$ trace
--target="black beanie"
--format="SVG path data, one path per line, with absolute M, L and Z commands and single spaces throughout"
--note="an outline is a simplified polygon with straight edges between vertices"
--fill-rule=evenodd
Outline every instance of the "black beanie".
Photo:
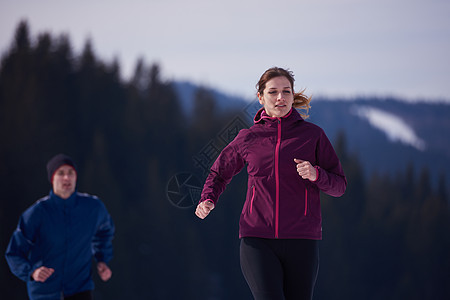
M 77 168 L 72 158 L 64 154 L 57 154 L 59 155 L 55 155 L 52 159 L 51 158 L 47 164 L 47 168 L 48 178 L 49 182 L 52 183 L 52 179 L 54 174 L 59 167 L 63 165 L 68 165 L 74 168 L 74 169 L 77 173 Z

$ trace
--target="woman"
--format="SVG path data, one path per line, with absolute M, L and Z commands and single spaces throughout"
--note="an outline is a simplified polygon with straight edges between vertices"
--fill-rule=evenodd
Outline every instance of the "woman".
M 223 150 L 215 162 L 206 180 L 196 212 L 197 217 L 204 219 L 214 208 L 219 197 L 232 178 L 236 174 L 247 164 L 248 178 L 248 188 L 245 202 L 240 219 L 240 258 L 242 271 L 255 299 L 312 299 L 319 263 L 318 242 L 322 237 L 320 199 L 319 193 L 322 191 L 332 196 L 339 197 L 345 192 L 347 182 L 339 160 L 330 142 L 321 128 L 304 120 L 295 108 L 309 109 L 310 99 L 302 93 L 294 93 L 294 78 L 292 72 L 281 68 L 274 67 L 266 71 L 261 77 L 257 85 L 259 103 L 263 105 L 254 118 L 254 125 L 248 129 L 241 130 L 234 140 Z

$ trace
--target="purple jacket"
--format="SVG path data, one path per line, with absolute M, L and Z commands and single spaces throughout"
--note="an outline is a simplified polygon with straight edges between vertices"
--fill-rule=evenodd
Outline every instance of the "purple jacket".
M 345 191 L 347 182 L 339 160 L 329 140 L 321 128 L 309 122 L 304 121 L 297 111 L 293 108 L 285 117 L 279 118 L 268 117 L 263 108 L 256 114 L 252 128 L 241 130 L 234 140 L 225 147 L 213 165 L 204 185 L 200 201 L 211 200 L 216 204 L 219 197 L 233 177 L 247 164 L 248 178 L 248 188 L 245 202 L 240 218 L 239 237 L 284 238 L 322 239 L 320 195 L 320 191 L 339 198 Z M 297 171 L 294 158 L 308 161 L 318 170 L 318 178 L 313 182 L 301 178 Z

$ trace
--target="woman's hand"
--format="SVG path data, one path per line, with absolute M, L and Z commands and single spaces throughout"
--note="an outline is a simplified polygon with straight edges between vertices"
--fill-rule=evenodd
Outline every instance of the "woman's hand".
M 54 269 L 45 267 L 46 266 L 42 266 L 33 271 L 33 272 L 31 276 L 35 281 L 40 282 L 44 282 L 54 273 Z
M 209 214 L 214 208 L 215 207 L 213 202 L 209 200 L 207 200 L 198 204 L 195 213 L 199 218 L 203 219 L 207 216 L 209 215 Z
M 296 163 L 297 172 L 303 179 L 307 179 L 311 181 L 316 181 L 317 179 L 317 170 L 313 167 L 309 161 L 305 161 L 298 159 L 293 158 L 295 163 Z

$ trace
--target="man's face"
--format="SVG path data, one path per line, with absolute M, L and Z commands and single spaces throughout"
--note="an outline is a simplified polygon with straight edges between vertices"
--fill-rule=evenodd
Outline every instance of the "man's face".
M 69 198 L 75 190 L 76 186 L 77 174 L 75 170 L 71 166 L 67 165 L 63 165 L 58 168 L 55 172 L 53 176 L 53 192 L 58 196 L 64 199 Z

